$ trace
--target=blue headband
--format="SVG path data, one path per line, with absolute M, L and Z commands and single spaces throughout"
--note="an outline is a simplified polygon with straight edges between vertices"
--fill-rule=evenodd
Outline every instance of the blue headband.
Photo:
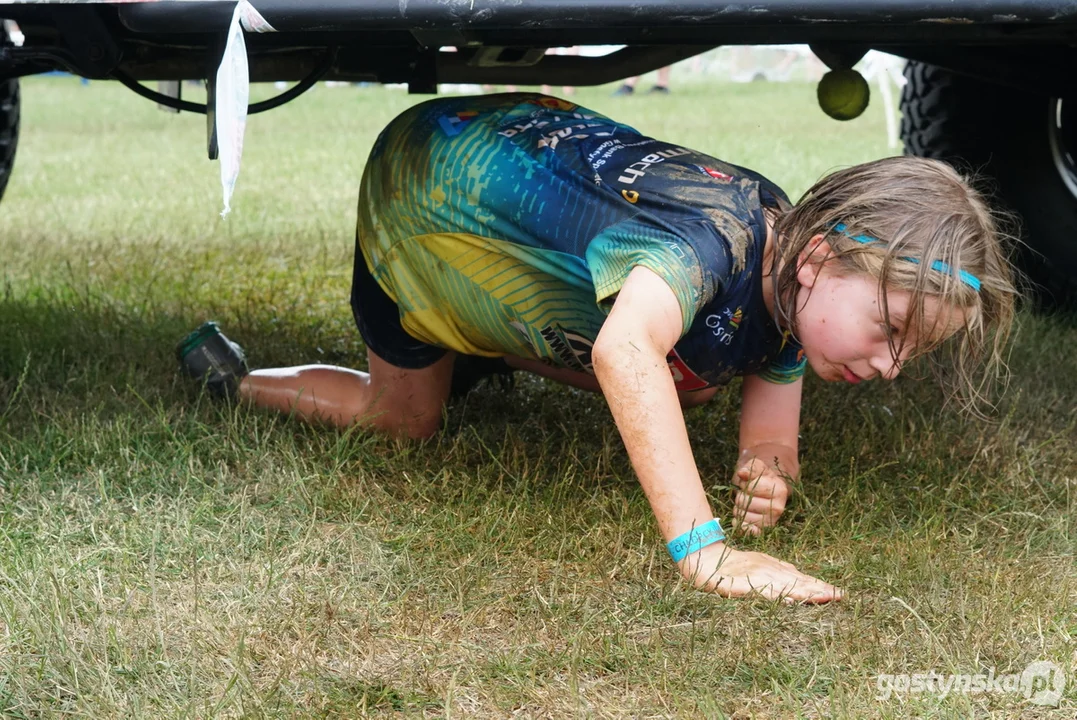
M 868 244 L 874 242 L 882 242 L 877 238 L 866 235 L 853 235 L 847 232 L 847 226 L 843 223 L 837 223 L 832 226 L 834 230 L 853 240 L 863 244 Z M 978 292 L 981 288 L 981 281 L 975 276 L 964 270 L 960 270 L 955 274 L 960 280 Z M 931 263 L 930 268 L 939 272 L 953 276 L 955 271 L 950 265 L 940 260 L 936 260 Z M 917 264 L 921 263 L 917 258 L 909 257 L 903 257 L 902 259 Z

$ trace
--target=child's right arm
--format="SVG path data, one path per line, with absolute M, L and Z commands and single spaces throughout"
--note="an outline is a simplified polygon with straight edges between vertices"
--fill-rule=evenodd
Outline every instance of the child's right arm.
M 714 518 L 693 457 L 674 383 L 665 358 L 678 339 L 682 326 L 681 309 L 675 294 L 660 277 L 644 267 L 634 267 L 621 289 L 592 349 L 592 359 L 597 379 L 608 402 L 634 468 L 667 542 L 707 523 Z M 678 562 L 682 574 L 698 587 L 732 597 L 754 594 L 797 601 L 824 602 L 840 598 L 841 590 L 797 571 L 793 566 L 761 553 L 739 552 L 718 541 Z

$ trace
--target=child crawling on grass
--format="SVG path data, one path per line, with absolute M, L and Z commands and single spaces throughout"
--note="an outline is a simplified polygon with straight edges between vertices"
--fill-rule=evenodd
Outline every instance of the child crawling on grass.
M 389 124 L 373 147 L 361 184 L 351 307 L 368 351 L 369 371 L 319 365 L 248 371 L 241 351 L 208 323 L 179 346 L 186 370 L 216 393 L 318 422 L 369 427 L 392 435 L 425 438 L 437 432 L 452 389 L 487 374 L 524 370 L 604 395 L 669 551 L 683 576 L 699 588 L 732 597 L 754 594 L 791 601 L 824 602 L 841 598 L 843 591 L 770 556 L 728 547 L 695 463 L 681 409 L 706 402 L 735 377 L 743 377 L 734 517 L 739 529 L 754 533 L 776 522 L 790 494 L 787 479 L 798 477 L 798 434 L 805 365 L 826 381 L 851 383 L 895 377 L 910 358 L 929 353 L 945 367 L 956 396 L 974 401 L 1001 366 L 1001 349 L 1013 317 L 1014 286 L 992 214 L 980 195 L 946 164 L 919 158 L 889 158 L 835 172 L 817 183 L 794 208 L 780 189 L 758 173 L 649 136 L 575 104 L 534 93 L 435 99 L 411 108 Z

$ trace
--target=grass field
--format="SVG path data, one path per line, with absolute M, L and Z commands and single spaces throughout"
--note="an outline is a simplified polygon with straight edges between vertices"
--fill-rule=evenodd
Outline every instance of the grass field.
M 118 85 L 43 77 L 24 82 L 23 139 L 0 219 L 0 713 L 11 718 L 405 717 L 500 718 L 1073 717 L 1077 712 L 1077 570 L 1073 561 L 1077 531 L 1077 328 L 1071 319 L 1024 316 L 1013 356 L 1014 381 L 994 424 L 974 423 L 943 410 L 936 389 L 914 378 L 850 388 L 808 381 L 803 428 L 803 479 L 780 528 L 738 546 L 765 550 L 848 589 L 846 601 L 822 608 L 726 601 L 690 590 L 678 580 L 601 399 L 527 378 L 511 394 L 484 388 L 450 410 L 445 433 L 427 444 L 399 444 L 355 432 L 330 431 L 197 398 L 177 373 L 172 347 L 193 326 L 212 317 L 245 346 L 256 367 L 322 361 L 362 367 L 365 354 L 347 308 L 356 191 L 366 154 L 379 128 L 417 98 L 390 89 L 318 88 L 289 106 L 251 119 L 232 216 L 222 221 L 217 164 L 205 160 L 204 119 L 163 113 Z M 757 84 L 693 86 L 667 97 L 609 98 L 609 88 L 581 92 L 579 100 L 653 134 L 761 170 L 796 196 L 826 170 L 888 154 L 879 102 L 850 124 L 831 122 L 815 106 L 813 86 Z M 1058 709 L 1033 705 L 1020 693 L 897 694 L 880 700 L 878 674 L 1015 672 L 1040 659 L 1062 665 L 1071 681 Z M 721 515 L 728 517 L 738 404 L 735 388 L 687 416 L 701 470 Z

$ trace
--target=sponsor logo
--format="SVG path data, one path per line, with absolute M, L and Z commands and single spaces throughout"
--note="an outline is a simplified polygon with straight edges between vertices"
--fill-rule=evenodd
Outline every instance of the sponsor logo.
M 578 371 L 593 374 L 592 352 L 593 341 L 577 333 L 565 330 L 557 326 L 545 326 L 540 331 L 541 335 L 565 367 Z
M 639 199 L 639 193 L 634 190 L 630 190 L 622 189 L 621 193 L 624 198 L 629 202 L 633 204 L 637 203 Z
M 549 132 L 541 136 L 537 142 L 537 148 L 556 148 L 561 141 L 570 137 L 574 140 L 580 140 L 590 137 L 612 137 L 613 133 L 605 130 L 597 132 L 583 132 L 597 128 L 606 128 L 607 124 L 600 122 L 587 122 L 594 119 L 595 115 L 587 115 L 577 112 L 572 112 L 566 117 L 556 117 L 552 119 L 534 119 L 529 122 L 516 124 L 498 131 L 498 135 L 507 138 L 511 138 L 521 133 L 531 130 L 541 130 L 553 122 L 558 122 L 570 119 L 575 119 L 583 121 L 572 125 L 564 126 L 557 130 Z M 531 117 L 536 118 L 546 117 L 541 111 L 536 111 Z M 536 105 L 542 102 L 533 101 Z
M 478 111 L 462 111 L 452 114 L 443 115 L 438 118 L 438 123 L 442 130 L 448 136 L 453 137 L 460 134 L 469 122 L 478 115 Z
M 552 97 L 544 97 L 527 101 L 530 104 L 538 105 L 545 108 L 560 111 L 571 111 L 578 107 L 576 104 L 567 101 Z
M 697 166 L 702 172 L 713 178 L 727 182 L 732 180 L 733 176 L 705 166 Z
M 605 165 L 614 154 L 623 150 L 626 146 L 618 140 L 614 139 L 604 141 L 588 155 L 588 160 L 591 164 L 592 168 L 596 171 L 601 167 Z
M 690 391 L 699 390 L 708 387 L 708 383 L 693 372 L 674 349 L 667 356 L 667 363 L 675 384 L 676 389 L 680 391 Z
M 633 184 L 639 177 L 643 177 L 651 166 L 662 162 L 665 160 L 691 153 L 692 151 L 680 147 L 670 149 L 657 151 L 649 154 L 625 168 L 622 173 L 618 178 L 619 182 L 625 184 Z
M 739 327 L 743 318 L 742 307 L 737 307 L 735 311 L 728 308 L 723 309 L 720 313 L 708 315 L 705 320 L 706 326 L 711 329 L 713 335 L 724 345 L 731 345 L 734 334 Z
M 666 240 L 662 242 L 674 255 L 681 259 L 685 259 L 686 255 L 683 248 L 677 242 L 670 240 Z
M 609 137 L 613 133 L 606 131 L 588 133 L 582 131 L 605 127 L 604 123 L 582 123 L 565 127 L 542 137 L 537 144 L 537 148 L 556 148 L 561 140 L 569 138 L 573 140 L 582 140 L 592 136 L 597 137 Z

